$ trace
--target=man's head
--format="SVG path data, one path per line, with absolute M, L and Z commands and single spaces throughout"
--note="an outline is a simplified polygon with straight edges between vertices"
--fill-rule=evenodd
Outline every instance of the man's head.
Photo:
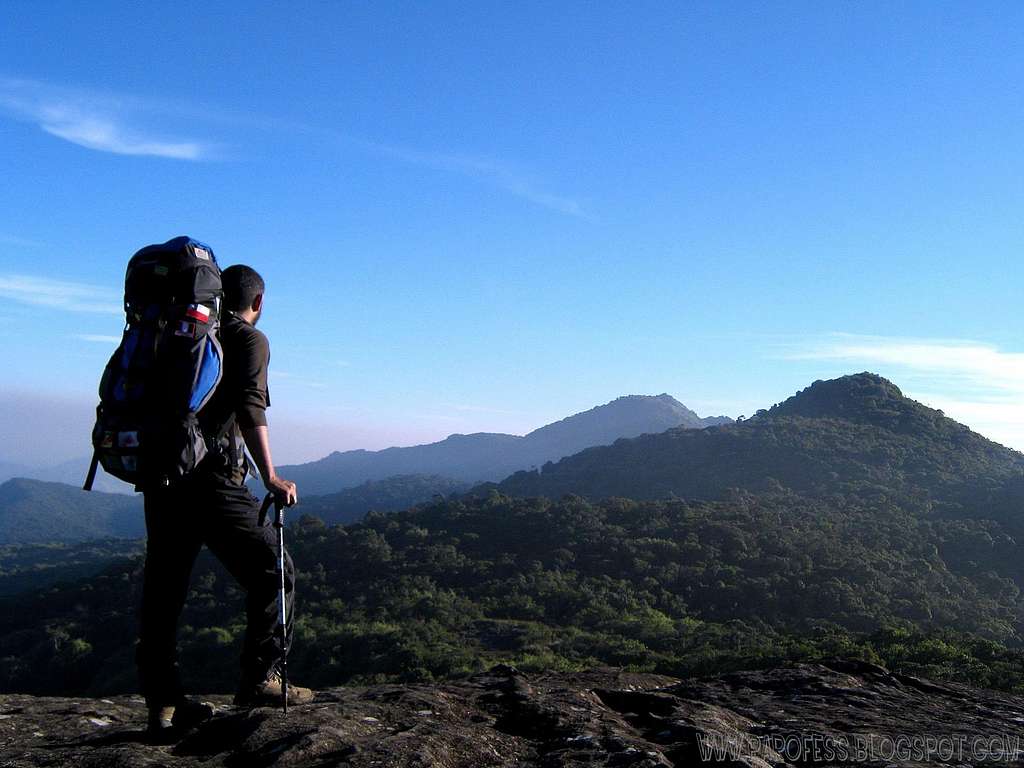
M 235 312 L 254 325 L 261 315 L 265 285 L 261 276 L 251 267 L 244 265 L 233 265 L 223 270 L 221 275 L 224 294 L 224 308 Z

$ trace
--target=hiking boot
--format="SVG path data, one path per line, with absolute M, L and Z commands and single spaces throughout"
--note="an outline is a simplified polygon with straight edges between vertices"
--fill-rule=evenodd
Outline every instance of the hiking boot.
M 164 743 L 175 740 L 185 731 L 212 717 L 216 711 L 213 705 L 205 702 L 197 702 L 187 699 L 182 699 L 177 705 L 157 706 L 148 708 L 147 733 L 155 741 Z
M 283 682 L 279 671 L 275 669 L 271 671 L 265 680 L 255 685 L 243 685 L 235 695 L 234 702 L 235 706 L 252 708 L 257 707 L 270 707 L 281 706 L 282 700 Z M 315 694 L 311 689 L 299 686 L 289 682 L 288 687 L 288 705 L 312 703 Z
M 147 734 L 152 740 L 158 743 L 166 742 L 174 739 L 177 734 L 177 730 L 174 726 L 173 719 L 176 707 L 172 706 L 154 706 L 148 708 Z
M 172 720 L 174 727 L 184 730 L 191 728 L 213 717 L 216 711 L 214 705 L 208 702 L 199 702 L 188 699 L 182 699 L 175 708 Z

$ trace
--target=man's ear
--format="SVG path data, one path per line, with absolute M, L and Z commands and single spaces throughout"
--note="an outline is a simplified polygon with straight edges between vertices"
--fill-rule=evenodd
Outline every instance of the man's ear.
M 261 293 L 255 296 L 252 302 L 251 309 L 256 313 L 260 312 L 262 306 L 263 300 L 263 294 Z

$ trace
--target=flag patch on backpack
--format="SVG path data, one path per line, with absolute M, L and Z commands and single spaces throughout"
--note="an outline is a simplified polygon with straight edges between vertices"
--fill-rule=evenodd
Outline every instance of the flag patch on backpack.
M 177 336 L 191 338 L 195 338 L 196 334 L 196 324 L 188 321 L 181 321 L 173 333 Z
M 210 308 L 200 304 L 191 304 L 186 312 L 186 316 L 204 323 L 208 321 L 210 316 Z
M 137 431 L 125 431 L 123 432 L 119 432 L 117 438 L 117 447 L 122 448 L 136 448 L 139 446 L 138 433 Z

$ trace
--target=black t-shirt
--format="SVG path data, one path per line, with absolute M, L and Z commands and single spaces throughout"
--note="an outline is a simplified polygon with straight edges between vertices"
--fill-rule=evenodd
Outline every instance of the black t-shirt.
M 267 378 L 270 357 L 269 342 L 263 333 L 228 309 L 222 319 L 219 336 L 224 356 L 222 378 L 213 396 L 198 416 L 204 434 L 212 438 L 219 434 L 234 413 L 235 422 L 218 444 L 219 452 L 205 459 L 200 466 L 217 471 L 228 471 L 237 482 L 243 482 L 248 469 L 241 430 L 267 424 L 265 409 L 270 406 Z M 231 443 L 235 446 L 236 461 L 231 468 Z

